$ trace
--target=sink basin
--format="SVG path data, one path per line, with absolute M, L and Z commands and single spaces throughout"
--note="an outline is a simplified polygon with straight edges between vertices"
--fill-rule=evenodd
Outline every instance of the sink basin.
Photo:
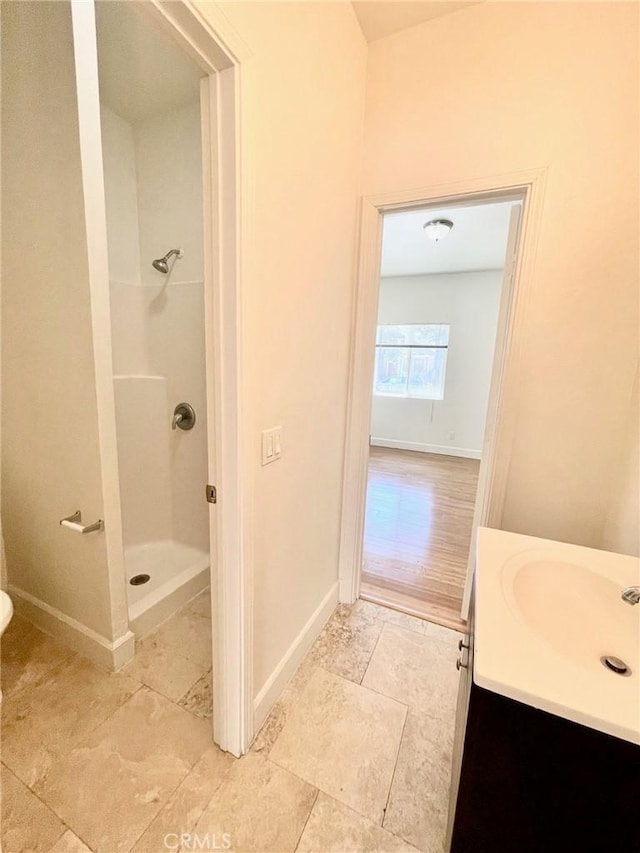
M 638 613 L 621 599 L 621 586 L 587 565 L 555 559 L 547 550 L 526 551 L 508 561 L 502 572 L 502 581 L 505 595 L 511 606 L 515 607 L 530 629 L 557 652 L 583 667 L 596 668 L 601 666 L 600 657 L 612 654 L 624 660 L 634 672 L 638 670 Z
M 635 743 L 640 743 L 640 605 L 632 606 L 620 599 L 622 589 L 640 582 L 640 562 L 637 558 L 480 527 L 476 559 L 474 681 L 481 687 Z M 602 662 L 608 656 L 625 665 L 620 672 Z
M 2 635 L 8 626 L 13 614 L 13 605 L 9 595 L 5 592 L 0 590 L 0 637 Z

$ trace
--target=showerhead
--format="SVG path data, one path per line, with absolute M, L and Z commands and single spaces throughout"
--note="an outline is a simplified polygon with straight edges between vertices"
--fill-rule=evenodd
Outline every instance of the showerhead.
M 152 261 L 152 266 L 158 271 L 164 274 L 168 274 L 168 265 L 167 261 L 163 258 L 164 259 L 157 259 Z
M 169 271 L 169 266 L 168 261 L 174 254 L 178 258 L 182 258 L 183 254 L 181 249 L 172 249 L 163 258 L 152 260 L 152 266 L 158 271 L 166 275 Z

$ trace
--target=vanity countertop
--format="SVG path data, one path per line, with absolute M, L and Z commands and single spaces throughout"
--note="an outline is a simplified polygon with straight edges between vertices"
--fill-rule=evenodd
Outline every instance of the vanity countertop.
M 479 528 L 475 580 L 475 622 L 473 680 L 481 687 L 633 743 L 640 743 L 640 605 L 631 606 L 620 598 L 624 587 L 640 584 L 640 562 L 638 558 L 487 528 Z M 611 655 L 627 664 L 628 672 L 624 675 L 611 671 L 600 659 Z

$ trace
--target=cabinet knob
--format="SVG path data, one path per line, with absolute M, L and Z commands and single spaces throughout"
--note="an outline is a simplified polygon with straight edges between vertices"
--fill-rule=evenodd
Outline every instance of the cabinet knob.
M 456 661 L 456 668 L 458 671 L 462 668 L 468 669 L 468 664 L 462 663 L 462 661 L 461 657 L 458 657 Z
M 470 647 L 468 643 L 465 643 L 463 639 L 458 640 L 458 648 L 460 652 L 464 649 L 469 649 Z

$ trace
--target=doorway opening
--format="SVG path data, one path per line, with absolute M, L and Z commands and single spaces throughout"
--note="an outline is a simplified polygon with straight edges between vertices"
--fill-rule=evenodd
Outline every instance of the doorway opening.
M 518 202 L 501 200 L 472 204 L 420 208 L 384 214 L 377 314 L 361 588 L 361 597 L 455 628 L 462 628 L 461 613 L 486 420 L 510 222 Z
M 133 4 L 99 2 L 95 6 L 102 151 L 107 235 L 113 376 L 122 531 L 129 625 L 136 638 L 136 655 L 126 672 L 204 719 L 212 718 L 212 626 L 210 600 L 210 556 L 209 515 L 204 496 L 204 482 L 208 468 L 207 379 L 205 369 L 205 339 L 203 225 L 203 163 L 200 98 L 201 68 L 157 24 Z
M 240 442 L 237 413 L 241 378 L 238 247 L 240 240 L 240 179 L 238 165 L 241 45 L 215 13 L 206 20 L 184 3 L 88 4 L 72 2 L 90 277 L 94 319 L 99 415 L 110 462 L 102 464 L 111 484 L 109 499 L 114 517 L 125 522 L 112 532 L 111 584 L 126 594 L 129 624 L 140 636 L 179 608 L 187 608 L 202 630 L 189 631 L 193 659 L 211 670 L 202 679 L 216 682 L 213 697 L 214 740 L 224 749 L 240 756 L 251 741 L 253 726 L 251 668 L 249 575 L 242 557 L 245 532 L 240 491 Z M 113 268 L 125 271 L 125 291 L 115 301 Z M 126 582 L 142 570 L 150 582 L 137 587 Z M 104 117 L 111 105 L 128 114 Z M 196 692 L 207 697 L 208 685 L 196 682 Z M 96 110 L 97 82 L 103 103 Z M 106 148 L 94 146 L 101 135 Z M 117 302 L 111 324 L 111 301 Z
M 435 187 L 368 197 L 362 199 L 360 251 L 346 437 L 339 567 L 341 602 L 351 604 L 360 597 L 459 629 L 467 617 L 475 559 L 475 534 L 478 526 L 501 527 L 513 435 L 521 354 L 520 331 L 524 323 L 544 190 L 545 170 L 536 170 L 493 179 L 476 179 Z M 461 356 L 479 337 L 484 360 L 466 358 L 468 375 L 460 371 Z M 462 269 L 454 267 L 461 242 L 477 255 Z M 451 220 L 433 242 L 424 226 L 431 221 Z M 414 266 L 419 252 L 440 262 L 428 269 Z M 424 283 L 435 284 L 430 303 L 422 308 Z M 498 237 L 488 240 L 488 221 L 493 221 Z M 475 303 L 475 315 L 463 321 L 461 317 Z M 467 274 L 478 273 L 474 292 Z M 406 416 L 402 430 L 397 415 L 403 410 Z M 477 301 L 483 289 L 489 294 L 484 303 Z M 484 212 L 486 230 L 478 232 Z M 431 592 L 431 609 L 425 607 Z
M 114 391 L 124 555 L 130 628 L 140 639 L 209 585 L 210 552 L 208 511 L 203 496 L 203 481 L 208 467 L 205 356 L 202 166 L 200 92 L 201 70 L 170 37 L 131 4 L 96 3 L 96 25 L 109 270 Z M 175 414 L 181 404 L 190 406 L 191 417 Z

